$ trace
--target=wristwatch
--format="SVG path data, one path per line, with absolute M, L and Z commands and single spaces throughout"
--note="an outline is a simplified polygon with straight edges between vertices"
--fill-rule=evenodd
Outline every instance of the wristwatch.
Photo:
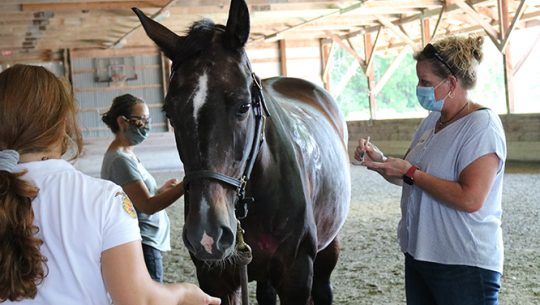
M 403 176 L 402 178 L 404 182 L 410 185 L 414 185 L 414 178 L 413 178 L 415 171 L 418 169 L 415 165 L 411 166 Z

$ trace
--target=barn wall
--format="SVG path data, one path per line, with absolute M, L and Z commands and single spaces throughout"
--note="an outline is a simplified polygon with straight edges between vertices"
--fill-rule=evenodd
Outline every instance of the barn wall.
M 370 136 L 372 142 L 376 144 L 386 155 L 393 156 L 402 157 L 408 148 L 414 132 L 416 128 L 420 123 L 422 119 L 398 119 L 394 120 L 354 121 L 348 121 L 349 135 L 349 152 L 352 157 L 358 138 Z M 507 160 L 514 161 L 525 161 L 540 162 L 540 114 L 512 114 L 500 116 L 505 130 L 507 143 L 508 155 Z
M 158 49 L 148 48 L 135 50 L 131 49 L 80 51 L 71 53 L 71 66 L 63 67 L 61 62 L 57 62 L 58 67 L 48 68 L 60 75 L 63 68 L 68 69 L 72 78 L 75 95 L 79 102 L 81 110 L 80 119 L 85 138 L 104 138 L 112 136 L 99 116 L 109 108 L 114 97 L 128 92 L 142 98 L 149 104 L 153 120 L 152 124 L 154 135 L 168 131 L 168 126 L 161 110 L 165 89 L 163 72 L 162 61 Z M 394 120 L 348 121 L 349 135 L 349 150 L 352 154 L 358 138 L 370 135 L 372 140 L 388 155 L 401 157 L 407 149 L 413 134 L 422 119 L 392 119 Z M 508 160 L 540 162 L 540 114 L 513 114 L 500 116 L 506 132 L 508 151 Z M 298 77 L 310 80 L 320 85 L 321 63 L 319 58 L 320 52 L 318 41 L 288 42 L 285 54 L 287 58 L 286 66 L 288 76 Z M 129 82 L 123 87 L 116 87 L 106 83 L 99 83 L 94 80 L 95 75 L 94 58 L 112 57 L 133 56 L 138 79 Z M 280 60 L 279 43 L 250 48 L 247 50 L 254 72 L 262 78 L 280 75 Z
M 286 60 L 286 76 L 300 78 L 308 80 L 320 86 L 323 86 L 321 79 L 322 70 L 320 48 L 318 40 L 310 40 L 308 41 L 302 41 L 286 42 L 286 50 L 284 51 Z M 261 46 L 249 48 L 246 51 L 252 65 L 253 70 L 260 78 L 266 78 L 283 75 L 280 66 L 281 60 L 280 55 L 279 44 L 277 43 L 265 44 Z
M 79 118 L 84 137 L 105 137 L 110 136 L 110 132 L 106 125 L 101 121 L 101 115 L 107 111 L 111 105 L 113 99 L 117 96 L 128 93 L 143 99 L 148 105 L 152 119 L 152 130 L 156 132 L 165 132 L 168 128 L 165 117 L 161 111 L 164 98 L 163 81 L 160 54 L 154 48 L 136 52 L 100 50 L 72 52 L 71 57 L 71 75 L 74 94 L 79 103 L 80 111 Z M 126 62 L 134 63 L 130 72 L 136 74 L 136 79 L 128 80 L 124 83 L 106 82 L 100 82 L 96 81 L 97 74 L 101 72 L 104 68 L 96 65 L 96 59 L 111 59 L 113 62 L 118 59 L 126 59 Z

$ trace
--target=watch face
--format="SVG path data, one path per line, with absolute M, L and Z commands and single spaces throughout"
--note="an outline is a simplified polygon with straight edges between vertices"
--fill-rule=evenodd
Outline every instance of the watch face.
M 410 177 L 406 175 L 402 175 L 404 176 L 402 177 L 404 182 L 410 185 L 413 185 L 414 183 L 414 182 L 413 178 Z

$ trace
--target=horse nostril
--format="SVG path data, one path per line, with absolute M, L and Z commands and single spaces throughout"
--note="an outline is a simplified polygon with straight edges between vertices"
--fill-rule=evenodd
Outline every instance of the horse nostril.
M 233 245 L 235 238 L 234 234 L 230 228 L 225 226 L 222 226 L 220 231 L 221 235 L 217 238 L 218 242 L 217 243 L 216 248 L 221 251 L 224 252 L 230 248 Z

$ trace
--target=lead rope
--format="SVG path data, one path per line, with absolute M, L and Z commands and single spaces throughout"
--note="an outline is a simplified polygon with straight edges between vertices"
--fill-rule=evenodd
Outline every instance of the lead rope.
M 238 264 L 240 265 L 240 277 L 241 287 L 242 305 L 249 305 L 248 280 L 247 265 L 251 262 L 252 258 L 252 254 L 251 249 L 248 244 L 244 240 L 244 235 L 245 231 L 242 229 L 241 224 L 239 220 L 237 220 L 237 238 L 236 249 L 239 256 Z

